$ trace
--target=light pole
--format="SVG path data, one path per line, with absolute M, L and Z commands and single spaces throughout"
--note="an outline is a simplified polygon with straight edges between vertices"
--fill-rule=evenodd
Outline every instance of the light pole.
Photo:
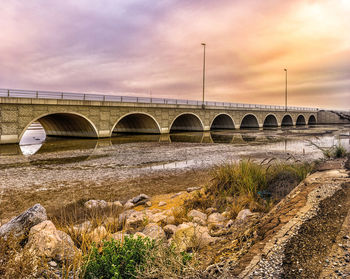
M 206 49 L 206 44 L 204 43 L 200 44 L 202 45 L 204 50 L 203 57 L 203 85 L 202 90 L 203 88 L 202 97 L 202 108 L 206 107 L 205 106 L 204 102 L 205 98 L 204 99 L 205 89 L 205 71 Z
M 287 78 L 288 72 L 286 68 L 284 69 L 285 73 L 285 111 L 287 111 Z

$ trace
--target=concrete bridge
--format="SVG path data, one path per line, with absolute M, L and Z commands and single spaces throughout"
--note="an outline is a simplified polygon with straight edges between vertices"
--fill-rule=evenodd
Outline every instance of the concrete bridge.
M 165 134 L 175 131 L 207 131 L 217 129 L 259 128 L 301 125 L 313 125 L 317 123 L 317 109 L 313 108 L 289 107 L 275 106 L 212 102 L 206 102 L 182 100 L 132 97 L 109 96 L 94 94 L 87 94 L 10 90 L 0 90 L 0 144 L 13 143 L 18 143 L 29 126 L 35 122 L 40 122 L 48 136 L 95 138 L 102 138 L 111 137 L 113 133 L 140 133 Z

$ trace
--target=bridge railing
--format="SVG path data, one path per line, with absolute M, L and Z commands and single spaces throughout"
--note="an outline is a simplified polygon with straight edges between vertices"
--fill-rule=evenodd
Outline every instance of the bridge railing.
M 144 97 L 124 96 L 83 93 L 60 92 L 50 91 L 35 91 L 29 90 L 7 89 L 0 89 L 0 97 L 24 98 L 43 99 L 72 100 L 101 101 L 131 103 L 144 103 L 165 104 L 201 106 L 203 105 L 208 106 L 234 108 L 268 109 L 277 110 L 284 110 L 285 106 L 265 105 L 253 104 L 235 103 L 223 102 L 205 101 L 205 102 L 193 100 L 174 99 L 158 98 Z M 288 110 L 311 111 L 317 111 L 317 108 L 297 107 L 292 107 L 288 106 Z

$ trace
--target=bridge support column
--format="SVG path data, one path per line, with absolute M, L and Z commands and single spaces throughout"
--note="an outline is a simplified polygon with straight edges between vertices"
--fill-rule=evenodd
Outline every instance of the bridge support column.
M 160 131 L 161 134 L 168 134 L 169 132 L 169 128 L 167 127 L 163 127 L 165 128 L 161 128 Z
M 106 138 L 110 137 L 111 132 L 108 130 L 102 130 L 98 131 L 98 137 L 101 138 Z
M 259 124 L 259 128 L 263 128 L 263 124 Z
M 204 130 L 202 131 L 210 131 L 210 126 L 204 126 Z

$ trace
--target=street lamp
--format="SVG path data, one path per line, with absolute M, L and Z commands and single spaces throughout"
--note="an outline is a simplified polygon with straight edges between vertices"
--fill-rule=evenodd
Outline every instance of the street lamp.
M 287 76 L 288 72 L 286 68 L 284 69 L 285 73 L 285 111 L 287 111 Z
M 205 67 L 206 51 L 206 44 L 204 43 L 200 44 L 202 45 L 204 50 L 203 57 L 203 86 L 202 90 L 203 88 L 202 103 L 202 108 L 206 107 L 205 106 L 204 102 L 205 98 L 204 100 L 205 86 Z

